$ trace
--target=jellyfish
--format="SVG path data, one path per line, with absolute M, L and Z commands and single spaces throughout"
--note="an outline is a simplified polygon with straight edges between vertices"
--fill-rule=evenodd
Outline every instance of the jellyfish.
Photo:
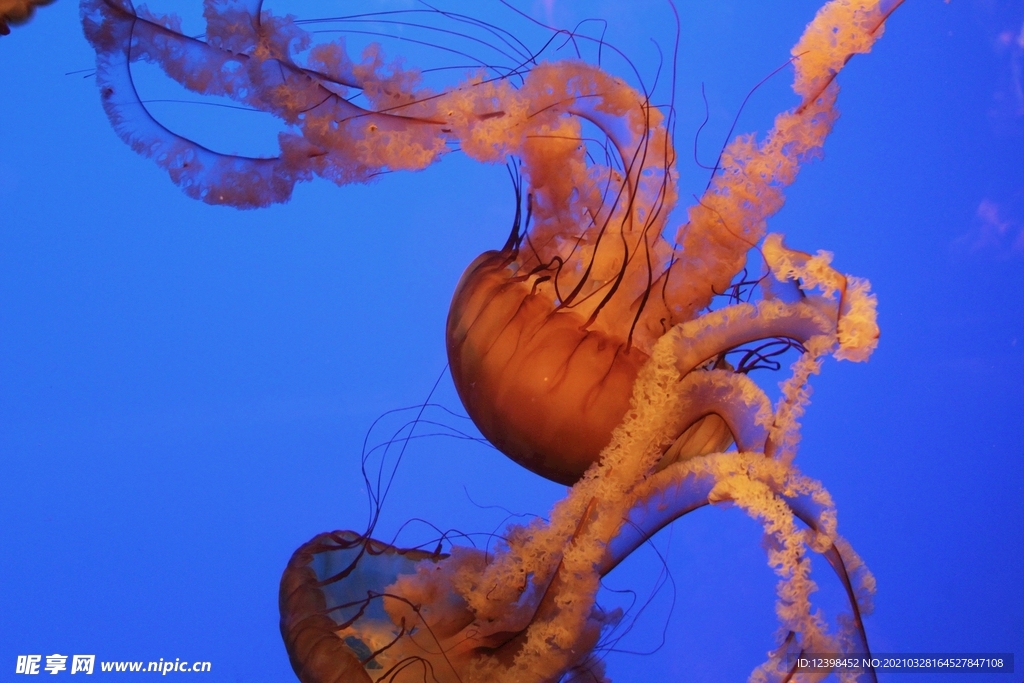
M 10 32 L 10 25 L 16 25 L 29 21 L 34 13 L 36 7 L 49 4 L 54 0 L 0 0 L 0 35 L 8 35 Z
M 535 474 L 572 487 L 546 518 L 508 527 L 496 548 L 486 550 L 454 544 L 445 551 L 400 548 L 374 538 L 370 530 L 321 533 L 294 552 L 280 584 L 281 631 L 295 672 L 304 683 L 344 681 L 530 682 L 607 681 L 596 646 L 624 615 L 596 603 L 601 579 L 658 531 L 698 507 L 731 503 L 762 523 L 769 562 L 778 576 L 779 645 L 751 675 L 752 681 L 819 680 L 829 672 L 798 670 L 795 655 L 868 652 L 863 616 L 870 611 L 875 581 L 849 543 L 838 534 L 836 508 L 822 484 L 802 474 L 795 463 L 801 417 L 809 398 L 809 381 L 827 357 L 864 362 L 878 343 L 875 302 L 867 280 L 838 272 L 824 250 L 812 255 L 792 248 L 766 228 L 802 165 L 817 157 L 837 117 L 838 74 L 853 55 L 869 52 L 900 0 L 831 0 L 821 8 L 791 52 L 798 106 L 778 115 L 766 136 L 740 135 L 724 147 L 706 188 L 674 231 L 669 223 L 678 195 L 672 112 L 653 104 L 648 93 L 584 60 L 541 61 L 528 54 L 520 65 L 496 76 L 481 71 L 446 89 L 426 88 L 419 71 L 388 61 L 375 46 L 352 58 L 343 39 L 317 44 L 293 19 L 263 11 L 258 0 L 205 0 L 205 38 L 186 37 L 177 18 L 150 13 L 126 0 L 83 0 L 84 32 L 97 51 L 97 78 L 104 108 L 121 139 L 159 164 L 188 195 L 208 203 L 253 208 L 288 200 L 296 183 L 320 176 L 341 185 L 369 181 L 382 172 L 423 169 L 456 148 L 481 163 L 510 163 L 518 203 L 507 242 L 470 263 L 453 295 L 445 333 L 452 380 L 470 418 L 499 451 Z M 256 159 L 214 152 L 166 128 L 150 115 L 133 88 L 131 63 L 153 62 L 186 88 L 272 113 L 290 125 L 276 156 Z M 811 605 L 810 556 L 824 556 L 846 591 L 850 611 L 831 624 Z M 786 349 L 798 354 L 774 404 L 749 374 Z M 871 666 L 839 673 L 842 680 L 875 680 Z M 598 130 L 604 141 L 595 155 L 584 126 Z M 762 265 L 756 277 L 744 275 L 751 259 Z

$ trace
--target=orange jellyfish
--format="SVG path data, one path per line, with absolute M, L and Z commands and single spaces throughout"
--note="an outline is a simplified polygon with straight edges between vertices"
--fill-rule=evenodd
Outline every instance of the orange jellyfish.
M 831 0 L 820 10 L 792 51 L 798 106 L 779 115 L 767 136 L 742 135 L 727 145 L 708 187 L 677 230 L 668 224 L 678 197 L 671 119 L 628 83 L 583 60 L 527 63 L 508 77 L 475 76 L 438 92 L 421 86 L 419 72 L 386 62 L 376 48 L 353 60 L 341 40 L 318 45 L 292 20 L 261 11 L 257 0 L 206 0 L 206 39 L 184 36 L 177 19 L 136 11 L 127 0 L 83 0 L 85 33 L 96 49 L 102 102 L 117 132 L 133 149 L 156 160 L 189 195 L 207 202 L 249 208 L 287 200 L 295 183 L 319 175 L 340 184 L 367 180 L 383 170 L 418 170 L 440 159 L 454 143 L 475 161 L 516 161 L 520 207 L 505 247 L 481 255 L 466 271 L 453 297 L 447 325 L 448 356 L 457 392 L 480 431 L 504 454 L 539 475 L 573 486 L 547 519 L 510 527 L 493 553 L 456 545 L 445 553 L 398 549 L 360 533 L 341 531 L 318 535 L 295 552 L 280 582 L 281 630 L 296 674 L 306 683 L 337 681 L 539 682 L 607 680 L 593 648 L 622 615 L 596 605 L 600 579 L 662 527 L 697 507 L 731 502 L 763 524 L 770 564 L 779 576 L 777 610 L 784 637 L 751 681 L 818 680 L 828 672 L 797 670 L 794 654 L 867 652 L 862 615 L 869 611 L 874 579 L 836 530 L 836 509 L 823 485 L 799 473 L 794 461 L 809 381 L 825 357 L 865 361 L 878 343 L 875 302 L 867 281 L 833 270 L 830 254 L 793 251 L 766 228 L 802 164 L 818 155 L 836 117 L 837 75 L 853 55 L 868 52 L 900 0 Z M 280 135 L 280 155 L 256 159 L 215 153 L 165 128 L 149 115 L 133 88 L 130 64 L 150 60 L 192 91 L 231 98 L 282 118 L 297 132 Z M 822 553 L 846 588 L 851 613 L 830 625 L 811 604 L 810 553 Z M 799 352 L 775 404 L 747 374 L 784 347 Z M 588 155 L 583 123 L 606 136 L 605 159 Z M 761 276 L 749 281 L 740 275 L 753 252 L 764 263 Z M 874 680 L 871 668 L 840 674 L 842 680 Z M 357 107 L 347 96 L 359 91 L 369 104 Z M 721 293 L 732 293 L 726 306 L 711 305 Z
M 49 4 L 54 0 L 0 0 L 0 35 L 6 35 L 10 33 L 10 25 L 16 25 L 29 21 L 33 14 L 36 7 Z

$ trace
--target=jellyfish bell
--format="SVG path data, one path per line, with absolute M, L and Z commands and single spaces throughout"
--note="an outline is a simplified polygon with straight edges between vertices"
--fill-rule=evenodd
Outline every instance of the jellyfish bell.
M 620 337 L 587 328 L 585 317 L 573 310 L 558 310 L 552 298 L 535 285 L 536 277 L 517 277 L 513 253 L 506 251 L 483 254 L 466 271 L 454 294 L 447 325 L 447 348 L 453 380 L 463 404 L 483 435 L 503 453 L 521 465 L 549 479 L 571 486 L 594 461 L 629 408 L 629 397 L 636 375 L 649 356 Z
M 444 556 L 412 550 L 401 550 L 348 531 L 319 534 L 295 552 L 283 574 L 280 587 L 281 632 L 294 670 L 302 682 L 349 681 L 353 683 L 371 680 L 368 672 L 378 672 L 382 668 L 368 644 L 355 635 L 339 638 L 337 633 L 360 620 L 388 623 L 382 590 L 403 575 L 414 573 L 419 562 L 436 562 Z
M 603 630 L 621 616 L 593 606 L 585 627 L 573 635 L 572 646 L 560 655 L 552 651 L 552 659 L 562 659 L 549 678 L 509 678 L 516 656 L 522 652 L 528 627 L 543 614 L 543 594 L 533 590 L 493 618 L 480 619 L 458 592 L 447 590 L 447 585 L 464 577 L 481 576 L 490 559 L 484 550 L 455 546 L 450 554 L 397 548 L 349 531 L 337 531 L 318 535 L 295 551 L 282 577 L 280 589 L 281 631 L 295 672 L 303 683 L 355 683 L 380 679 L 395 683 L 519 680 L 556 681 L 574 669 L 596 670 L 589 657 Z

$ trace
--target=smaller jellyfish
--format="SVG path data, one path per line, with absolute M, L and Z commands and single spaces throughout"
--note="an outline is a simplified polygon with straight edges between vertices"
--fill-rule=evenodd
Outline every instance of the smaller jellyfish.
M 205 40 L 183 36 L 178 19 L 135 10 L 128 0 L 83 0 L 82 23 L 97 52 L 97 78 L 104 107 L 117 133 L 138 152 L 154 159 L 187 194 L 208 203 L 250 208 L 287 200 L 295 184 L 318 175 L 339 184 L 367 181 L 383 171 L 422 169 L 454 147 L 481 163 L 514 161 L 519 206 L 505 247 L 483 254 L 468 267 L 454 295 L 446 329 L 452 379 L 471 419 L 501 452 L 541 476 L 572 486 L 547 519 L 510 527 L 493 552 L 454 545 L 444 553 L 398 548 L 349 530 L 320 534 L 297 550 L 283 574 L 280 591 L 281 629 L 293 667 L 303 683 L 350 681 L 536 683 L 607 680 L 596 648 L 623 615 L 596 604 L 601 579 L 657 531 L 691 511 L 710 504 L 734 504 L 763 525 L 769 563 L 779 577 L 777 606 L 782 638 L 751 681 L 815 681 L 827 674 L 796 669 L 795 654 L 869 652 L 862 616 L 870 611 L 874 579 L 837 529 L 835 506 L 822 484 L 801 474 L 794 461 L 809 380 L 829 355 L 841 360 L 866 361 L 878 342 L 874 300 L 868 281 L 833 270 L 830 254 L 796 252 L 766 228 L 803 163 L 817 157 L 836 119 L 837 76 L 853 55 L 869 52 L 899 0 L 833 0 L 822 7 L 792 51 L 798 106 L 779 115 L 765 138 L 742 134 L 726 146 L 704 193 L 675 232 L 667 225 L 678 199 L 671 117 L 630 84 L 583 60 L 540 61 L 527 54 L 520 66 L 494 78 L 481 73 L 442 91 L 423 87 L 420 72 L 385 62 L 379 49 L 368 48 L 357 62 L 341 40 L 318 45 L 290 18 L 263 12 L 257 0 L 205 0 Z M 134 89 L 130 66 L 140 60 L 152 62 L 192 91 L 228 97 L 279 117 L 293 128 L 279 137 L 280 155 L 258 159 L 216 153 L 167 129 L 149 114 Z M 851 612 L 830 625 L 812 604 L 811 553 L 825 557 L 846 591 Z M 798 353 L 775 404 L 748 375 L 788 348 Z M 593 155 L 585 126 L 595 127 L 607 142 Z M 742 273 L 754 255 L 765 265 L 761 276 L 750 280 Z M 843 680 L 875 680 L 870 668 L 839 673 Z M 358 107 L 348 95 L 359 92 L 369 104 Z M 728 305 L 711 305 L 726 292 Z
M 10 26 L 22 24 L 30 20 L 36 8 L 37 7 L 49 4 L 54 0 L 0 0 L 0 35 L 8 35 L 10 32 Z

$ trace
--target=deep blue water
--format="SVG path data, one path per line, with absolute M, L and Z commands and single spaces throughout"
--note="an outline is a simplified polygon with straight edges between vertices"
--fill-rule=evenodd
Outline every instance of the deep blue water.
M 89 69 L 95 63 L 71 0 L 63 0 L 0 40 L 0 681 L 12 680 L 18 654 L 91 653 L 104 660 L 211 660 L 210 681 L 294 681 L 277 629 L 277 580 L 292 551 L 319 531 L 364 527 L 367 507 L 358 458 L 367 428 L 379 414 L 423 401 L 445 366 L 443 333 L 448 301 L 463 268 L 479 253 L 505 242 L 514 201 L 504 167 L 481 167 L 456 154 L 423 173 L 389 175 L 368 186 L 302 185 L 289 204 L 247 212 L 201 204 L 184 196 L 157 167 L 121 144 L 105 119 Z M 881 344 L 869 364 L 826 362 L 806 417 L 798 464 L 828 487 L 838 503 L 841 529 L 878 578 L 877 611 L 866 621 L 870 642 L 880 652 L 1015 652 L 1015 675 L 942 675 L 941 681 L 1024 681 L 1024 89 L 1024 6 L 1014 0 L 910 0 L 892 17 L 883 41 L 841 73 L 840 120 L 821 160 L 806 168 L 769 226 L 797 249 L 834 251 L 838 269 L 869 278 L 880 300 Z M 774 577 L 765 562 L 758 526 L 736 509 L 715 509 L 692 513 L 656 539 L 673 581 L 656 595 L 620 648 L 654 654 L 610 653 L 608 671 L 614 681 L 742 681 L 774 643 Z M 698 145 L 704 161 L 713 157 L 746 93 L 784 60 L 817 5 L 809 0 L 780 3 L 723 0 L 713 3 L 680 2 L 681 37 L 676 91 L 683 205 L 707 178 L 688 156 L 703 113 L 700 84 L 707 90 L 711 120 Z M 544 513 L 564 490 L 521 470 L 495 451 L 471 442 L 429 437 L 409 446 L 384 511 L 385 537 L 412 517 L 472 533 L 499 530 L 506 513 Z M 607 19 L 607 39 L 628 53 L 646 79 L 658 68 L 653 38 L 670 55 L 673 17 L 665 2 L 566 2 L 517 4 L 538 18 L 569 28 L 586 16 Z M 257 120 L 223 119 L 208 107 L 170 102 L 160 115 L 226 147 L 259 152 L 272 137 Z M 766 131 L 774 114 L 795 103 L 784 74 L 757 90 L 736 131 Z M 646 602 L 663 565 L 649 549 L 612 575 L 609 586 L 635 589 Z M 489 2 L 450 4 L 495 21 L 523 25 Z M 834 579 L 823 564 L 816 569 L 826 610 L 841 603 Z M 434 398 L 460 409 L 446 376 Z M 323 2 L 303 15 L 340 13 Z M 413 6 L 377 1 L 362 8 Z

